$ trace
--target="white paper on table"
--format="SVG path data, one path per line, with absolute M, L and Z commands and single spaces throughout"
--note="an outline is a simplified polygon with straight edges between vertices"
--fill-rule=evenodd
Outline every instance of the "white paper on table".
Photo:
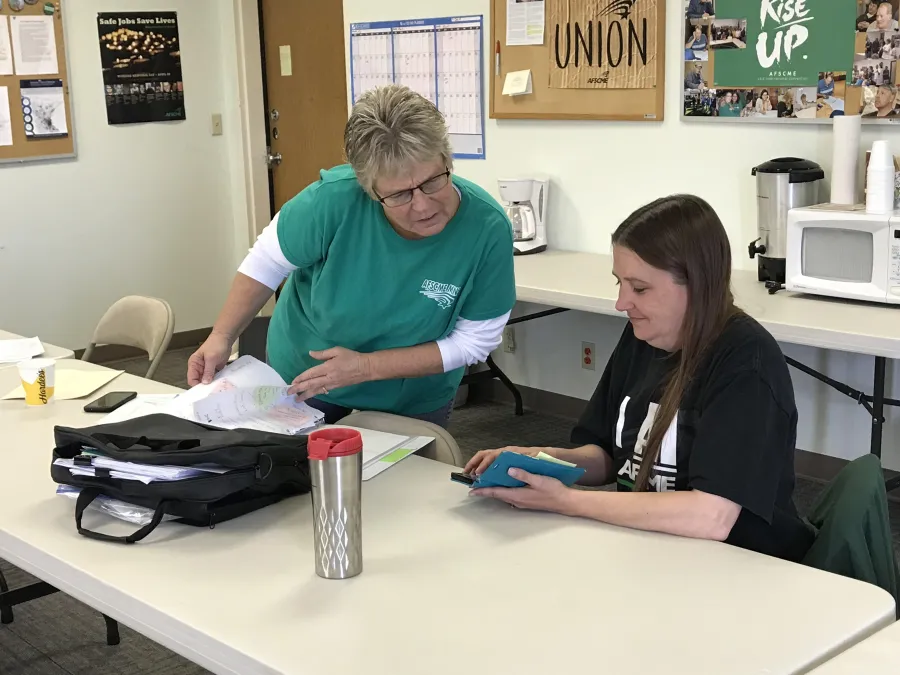
M 57 55 L 56 39 L 54 29 L 54 16 L 15 16 L 10 16 L 10 23 L 16 74 L 22 76 L 54 75 L 59 73 Z
M 507 20 L 506 45 L 510 46 L 523 45 L 540 45 L 544 44 L 545 4 L 544 0 L 507 0 Z
M 54 395 L 54 399 L 65 400 L 76 399 L 88 396 L 109 383 L 124 372 L 120 370 L 86 370 L 79 368 L 67 368 L 64 361 L 57 361 L 56 365 Z M 2 400 L 25 399 L 24 389 L 20 385 L 4 396 Z
M 178 394 L 144 395 L 139 394 L 136 398 L 113 411 L 99 420 L 100 424 L 117 423 L 153 414 L 166 412 L 165 408 L 177 398 Z
M 283 387 L 288 386 L 273 368 L 251 356 L 243 356 L 228 365 L 216 374 L 210 384 L 200 384 L 179 395 L 179 400 L 183 402 L 191 402 L 199 400 L 213 394 L 232 389 L 263 386 Z
M 9 146 L 13 145 L 12 126 L 9 104 L 8 92 L 8 88 L 4 86 L 0 86 L 0 146 Z
M 287 395 L 288 386 L 277 372 L 266 364 L 250 356 L 243 356 L 227 366 L 215 376 L 211 384 L 194 386 L 157 411 L 190 420 L 224 428 L 247 428 L 286 434 L 295 434 L 316 426 L 325 415 L 305 404 L 298 401 L 292 396 Z
M 196 421 L 225 429 L 245 428 L 282 434 L 296 434 L 315 427 L 325 415 L 289 395 L 287 386 L 279 387 L 265 386 L 263 387 L 238 388 L 211 395 L 193 403 L 193 410 Z
M 406 436 L 384 432 L 337 424 L 328 428 L 346 428 L 358 430 L 363 438 L 363 469 L 362 480 L 368 480 L 389 468 L 400 461 L 434 441 L 434 437 L 418 436 Z
M 178 395 L 176 399 L 168 405 L 165 412 L 187 419 L 194 419 L 193 408 L 193 403 L 214 394 L 235 389 L 263 386 L 286 387 L 287 385 L 277 372 L 273 368 L 251 356 L 243 356 L 229 364 L 213 377 L 213 381 L 209 384 L 198 384 L 187 391 Z
M 32 338 L 18 338 L 14 339 L 0 340 L 0 363 L 15 363 L 35 357 L 40 356 L 45 351 L 38 337 Z M 2 98 L 2 93 L 0 93 L 0 98 Z
M 13 58 L 8 26 L 7 17 L 4 15 L 0 17 L 0 76 L 14 75 L 14 67 Z
M 844 111 L 844 100 L 832 96 L 830 97 L 825 97 L 824 102 L 830 106 L 833 110 L 840 111 Z

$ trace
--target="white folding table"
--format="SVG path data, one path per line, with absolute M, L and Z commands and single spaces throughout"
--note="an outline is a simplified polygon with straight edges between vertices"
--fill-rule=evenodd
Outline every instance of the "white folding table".
M 852 647 L 826 663 L 810 672 L 810 675 L 897 675 L 900 671 L 900 622 L 895 622 L 888 627 Z
M 44 352 L 40 358 L 63 359 L 73 358 L 74 354 L 72 350 L 47 343 L 42 341 Z M 19 335 L 5 331 L 0 328 L 0 340 L 15 339 L 23 337 Z M 13 368 L 16 364 L 8 363 L 0 363 L 0 369 Z
M 894 617 L 893 598 L 877 587 L 719 543 L 629 530 L 565 516 L 518 511 L 496 501 L 468 497 L 464 487 L 450 481 L 451 467 L 413 456 L 363 484 L 364 573 L 348 581 L 325 581 L 314 575 L 311 504 L 307 496 L 296 497 L 207 530 L 165 522 L 146 540 L 130 546 L 100 542 L 80 536 L 74 526 L 72 501 L 57 495 L 49 474 L 54 425 L 88 426 L 97 420 L 81 411 L 84 401 L 72 400 L 30 409 L 21 401 L 0 401 L 0 557 L 217 674 L 401 675 L 514 672 L 521 675 L 601 669 L 619 675 L 741 675 L 802 673 L 888 625 Z M 98 394 L 114 389 L 153 393 L 174 392 L 172 387 L 123 374 Z M 116 534 L 135 529 L 95 514 L 85 526 Z M 15 372 L 0 370 L 0 390 L 15 383 Z

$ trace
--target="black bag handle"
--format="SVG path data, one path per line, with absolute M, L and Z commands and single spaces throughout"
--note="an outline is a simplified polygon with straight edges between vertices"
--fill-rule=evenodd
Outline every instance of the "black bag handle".
M 183 450 L 192 449 L 200 446 L 200 439 L 167 439 L 149 438 L 145 436 L 138 437 L 104 433 L 95 433 L 93 437 L 98 440 L 119 450 L 126 450 L 136 445 L 145 446 L 151 451 L 174 450 Z
M 78 532 L 87 537 L 97 540 L 118 543 L 132 544 L 141 540 L 151 533 L 160 523 L 165 513 L 164 508 L 166 502 L 160 502 L 157 506 L 151 521 L 130 535 L 122 536 L 114 536 L 93 531 L 82 527 L 82 516 L 87 507 L 101 494 L 99 490 L 93 489 L 82 489 L 77 498 L 75 509 L 75 519 Z

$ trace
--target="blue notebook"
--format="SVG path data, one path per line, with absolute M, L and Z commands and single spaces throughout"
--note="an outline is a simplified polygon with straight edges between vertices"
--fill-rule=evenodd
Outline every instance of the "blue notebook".
M 519 468 L 529 473 L 555 478 L 567 486 L 571 486 L 585 473 L 585 469 L 566 465 L 513 452 L 507 451 L 501 453 L 497 458 L 472 484 L 471 488 L 498 487 L 523 487 L 525 483 L 510 476 L 507 471 L 512 468 Z

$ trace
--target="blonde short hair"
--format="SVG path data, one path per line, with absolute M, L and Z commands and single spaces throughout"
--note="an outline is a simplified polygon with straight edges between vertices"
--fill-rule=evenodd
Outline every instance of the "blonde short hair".
M 377 176 L 396 176 L 414 163 L 441 160 L 449 171 L 452 167 L 452 153 L 446 123 L 442 114 L 429 100 L 405 86 L 393 84 L 371 90 L 362 95 L 353 108 L 345 128 L 344 143 L 346 158 L 353 168 L 362 187 L 375 198 L 374 184 Z

